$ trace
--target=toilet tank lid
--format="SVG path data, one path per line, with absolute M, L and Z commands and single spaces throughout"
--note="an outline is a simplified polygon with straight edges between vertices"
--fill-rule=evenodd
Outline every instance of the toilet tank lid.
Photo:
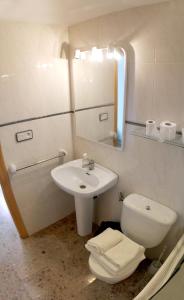
M 176 220 L 177 216 L 176 212 L 169 208 L 161 204 L 141 195 L 137 194 L 130 194 L 125 198 L 123 202 L 123 206 L 125 206 L 131 209 L 148 218 L 165 225 L 173 224 Z

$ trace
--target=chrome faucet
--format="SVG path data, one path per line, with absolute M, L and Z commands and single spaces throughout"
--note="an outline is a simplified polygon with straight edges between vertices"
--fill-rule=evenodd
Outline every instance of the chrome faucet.
M 89 170 L 94 170 L 95 165 L 95 161 L 92 159 L 87 159 L 87 162 L 82 164 L 82 168 L 88 167 Z

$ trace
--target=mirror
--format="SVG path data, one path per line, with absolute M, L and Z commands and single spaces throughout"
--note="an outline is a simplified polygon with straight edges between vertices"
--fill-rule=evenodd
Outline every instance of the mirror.
M 110 49 L 109 48 L 99 49 L 93 47 L 91 51 L 84 51 L 76 50 L 72 64 L 73 76 L 73 97 L 75 105 L 75 115 L 76 135 L 83 138 L 108 145 L 118 148 L 123 149 L 125 116 L 126 75 L 126 53 L 122 48 Z

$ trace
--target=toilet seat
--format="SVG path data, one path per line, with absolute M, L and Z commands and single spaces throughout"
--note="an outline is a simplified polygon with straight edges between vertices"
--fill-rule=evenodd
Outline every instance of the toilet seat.
M 122 271 L 121 275 L 115 276 L 112 275 L 107 272 L 96 260 L 92 254 L 89 257 L 89 266 L 90 270 L 98 279 L 108 283 L 110 284 L 114 284 L 119 282 L 125 279 L 131 275 L 136 269 L 138 266 L 140 262 L 136 262 L 135 264 L 130 264 L 130 267 L 125 269 L 126 270 Z

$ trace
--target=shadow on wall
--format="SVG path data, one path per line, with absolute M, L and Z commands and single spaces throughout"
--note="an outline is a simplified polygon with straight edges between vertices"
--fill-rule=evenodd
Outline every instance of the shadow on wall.
M 69 57 L 69 44 L 67 42 L 63 42 L 61 46 L 60 57 L 60 58 L 67 59 L 68 61 Z

